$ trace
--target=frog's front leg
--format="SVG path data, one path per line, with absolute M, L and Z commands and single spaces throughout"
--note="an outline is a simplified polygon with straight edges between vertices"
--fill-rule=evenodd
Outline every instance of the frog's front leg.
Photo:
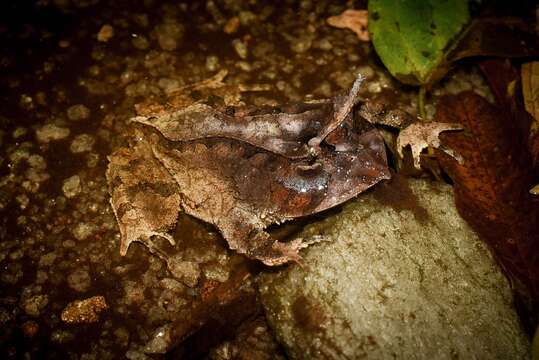
M 217 226 L 220 229 L 223 236 L 227 241 L 232 249 L 244 254 L 250 258 L 262 261 L 265 265 L 272 266 L 277 266 L 292 262 L 303 264 L 303 260 L 299 253 L 300 250 L 307 247 L 311 244 L 326 240 L 324 236 L 317 235 L 306 238 L 296 238 L 287 242 L 280 242 L 274 238 L 262 228 L 255 226 L 250 226 L 244 220 L 240 220 L 220 222 Z

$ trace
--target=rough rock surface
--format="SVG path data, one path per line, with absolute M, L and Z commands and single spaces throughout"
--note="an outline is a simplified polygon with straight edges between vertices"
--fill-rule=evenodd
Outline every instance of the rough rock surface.
M 345 206 L 341 212 L 305 229 L 303 235 L 323 234 L 332 238 L 332 242 L 323 242 L 303 252 L 306 267 L 293 266 L 261 275 L 259 279 L 262 298 L 268 320 L 290 357 L 294 359 L 353 359 L 365 357 L 371 359 L 401 358 L 406 359 L 520 359 L 529 357 L 529 342 L 522 329 L 513 306 L 509 285 L 486 247 L 456 212 L 450 186 L 421 180 L 405 181 L 398 178 L 387 184 L 380 185 Z

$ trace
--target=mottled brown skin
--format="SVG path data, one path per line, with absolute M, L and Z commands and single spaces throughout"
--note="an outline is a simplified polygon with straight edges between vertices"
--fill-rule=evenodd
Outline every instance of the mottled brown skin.
M 310 243 L 299 238 L 287 243 L 275 241 L 264 230 L 267 226 L 325 210 L 350 199 L 381 180 L 390 178 L 383 140 L 375 129 L 354 112 L 354 102 L 361 79 L 359 79 L 348 97 L 340 97 L 314 104 L 301 103 L 264 109 L 232 108 L 216 109 L 201 103 L 196 103 L 180 110 L 133 118 L 137 141 L 132 147 L 119 149 L 109 157 L 110 163 L 107 174 L 111 188 L 112 197 L 111 202 L 118 220 L 122 237 L 122 253 L 126 252 L 130 242 L 159 235 L 173 241 L 165 231 L 175 224 L 177 214 L 182 209 L 187 213 L 216 226 L 233 249 L 268 265 L 277 265 L 300 260 L 298 251 Z

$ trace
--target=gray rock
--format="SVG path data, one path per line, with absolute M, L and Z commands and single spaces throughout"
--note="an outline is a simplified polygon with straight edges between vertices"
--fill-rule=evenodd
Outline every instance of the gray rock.
M 521 327 L 514 308 L 509 285 L 484 244 L 456 212 L 451 186 L 420 180 L 406 181 L 397 178 L 390 184 L 381 184 L 346 205 L 342 212 L 306 228 L 303 235 L 324 234 L 333 240 L 313 246 L 304 252 L 305 266 L 290 266 L 279 271 L 262 274 L 259 279 L 261 296 L 269 322 L 291 359 L 354 359 L 358 358 L 381 359 L 393 358 L 414 359 L 521 359 L 529 357 L 529 342 Z

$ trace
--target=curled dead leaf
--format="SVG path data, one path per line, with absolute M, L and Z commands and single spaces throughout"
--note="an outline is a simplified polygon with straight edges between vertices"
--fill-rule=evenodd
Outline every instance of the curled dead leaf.
M 423 150 L 429 147 L 438 148 L 454 158 L 460 163 L 463 161 L 462 157 L 450 148 L 441 144 L 439 137 L 440 133 L 446 131 L 452 131 L 463 130 L 462 126 L 457 124 L 433 122 L 417 122 L 410 125 L 401 131 L 397 139 L 397 150 L 400 156 L 403 157 L 403 151 L 405 147 L 409 145 L 411 148 L 415 168 L 420 169 L 420 155 Z
M 366 42 L 370 41 L 368 29 L 368 10 L 359 10 L 349 9 L 336 16 L 332 16 L 327 19 L 328 24 L 334 27 L 341 28 L 346 28 L 354 31 L 359 39 Z

